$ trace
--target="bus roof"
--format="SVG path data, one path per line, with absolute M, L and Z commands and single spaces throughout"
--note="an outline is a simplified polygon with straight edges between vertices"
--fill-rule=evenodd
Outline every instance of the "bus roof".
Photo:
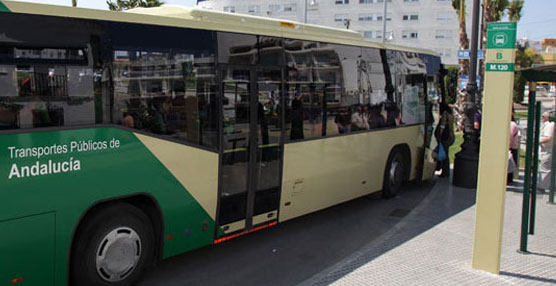
M 270 36 L 315 41 L 324 41 L 334 43 L 396 50 L 420 53 L 438 56 L 434 51 L 397 45 L 374 42 L 364 40 L 360 33 L 353 31 L 308 24 L 285 20 L 232 13 L 219 12 L 210 10 L 171 5 L 165 5 L 154 8 L 137 8 L 122 12 L 59 6 L 0 0 L 0 12 L 7 12 L 77 18 L 158 25 L 219 31 Z

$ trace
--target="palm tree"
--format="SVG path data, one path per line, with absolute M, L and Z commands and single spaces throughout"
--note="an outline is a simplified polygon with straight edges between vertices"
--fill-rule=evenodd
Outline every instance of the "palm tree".
M 482 39 L 483 47 L 486 47 L 487 33 L 487 23 L 500 21 L 505 16 L 506 12 L 510 15 L 510 21 L 519 21 L 521 16 L 521 12 L 523 5 L 524 0 L 484 0 L 483 7 L 483 11 L 484 17 L 482 31 L 483 36 Z M 479 76 L 484 79 L 484 65 L 482 59 L 479 63 Z M 477 97 L 478 102 L 482 102 L 482 93 L 481 91 Z M 484 80 L 481 80 L 481 85 L 478 89 L 482 91 L 484 82 Z
M 513 0 L 507 9 L 507 11 L 510 21 L 515 22 L 519 22 L 521 15 L 524 3 L 524 0 Z
M 452 0 L 452 5 L 454 9 L 458 15 L 459 23 L 459 49 L 469 49 L 469 39 L 466 30 L 465 0 Z M 464 111 L 465 93 L 461 92 L 457 93 L 456 101 L 454 107 L 455 115 L 458 128 L 463 126 L 464 115 Z M 467 75 L 469 70 L 469 59 L 459 59 L 458 80 L 461 78 L 461 75 Z
M 164 4 L 165 3 L 157 0 L 115 0 L 115 2 L 112 1 L 114 0 L 109 0 L 106 2 L 108 5 L 110 10 L 115 11 L 122 11 L 134 8 L 141 7 L 158 7 Z
M 468 36 L 466 30 L 465 5 L 465 0 L 453 0 L 452 5 L 458 15 L 459 19 L 459 49 L 469 49 L 469 41 Z M 469 65 L 468 60 L 459 59 L 459 69 L 458 74 L 463 75 L 468 73 Z
M 516 69 L 519 69 L 531 67 L 535 63 L 543 63 L 543 57 L 536 53 L 534 49 L 528 48 L 527 44 L 523 45 L 518 45 L 517 47 L 516 58 L 515 63 Z M 514 102 L 521 103 L 524 98 L 524 94 L 525 86 L 527 82 L 524 77 L 520 73 L 516 73 L 514 81 L 514 97 L 513 95 Z

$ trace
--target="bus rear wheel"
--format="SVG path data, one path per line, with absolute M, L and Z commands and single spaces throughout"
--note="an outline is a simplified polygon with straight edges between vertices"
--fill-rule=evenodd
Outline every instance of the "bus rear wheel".
M 406 172 L 405 159 L 403 153 L 399 150 L 394 149 L 389 155 L 384 175 L 382 194 L 384 198 L 391 198 L 396 196 L 399 192 L 406 176 L 405 173 Z
M 154 257 L 154 240 L 153 228 L 147 215 L 137 208 L 129 204 L 119 203 L 103 209 L 84 222 L 77 235 L 74 242 L 75 247 L 72 253 L 71 268 L 72 285 L 105 285 L 124 286 L 133 285 L 141 275 L 146 266 L 152 262 Z

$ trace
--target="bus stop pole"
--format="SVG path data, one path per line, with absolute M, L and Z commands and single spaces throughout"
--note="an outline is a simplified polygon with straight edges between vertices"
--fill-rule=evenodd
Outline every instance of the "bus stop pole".
M 528 106 L 528 117 L 527 128 L 526 147 L 525 168 L 523 192 L 522 212 L 520 245 L 519 252 L 527 252 L 527 237 L 530 207 L 530 193 L 531 165 L 533 138 L 533 133 L 535 117 L 535 108 L 534 104 L 536 100 L 536 83 L 532 81 L 529 85 Z
M 534 235 L 535 219 L 536 208 L 537 192 L 537 182 L 538 172 L 539 152 L 540 130 L 541 106 L 541 102 L 536 102 L 535 123 L 535 134 L 533 148 L 533 153 L 534 153 L 532 165 L 533 163 L 531 179 L 531 189 L 530 187 L 531 195 L 531 204 L 530 215 L 529 230 L 529 234 Z

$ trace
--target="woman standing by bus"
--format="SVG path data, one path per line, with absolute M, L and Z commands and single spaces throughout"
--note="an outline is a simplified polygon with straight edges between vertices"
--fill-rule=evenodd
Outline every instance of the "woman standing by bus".
M 447 103 L 442 102 L 440 105 L 440 110 L 441 116 L 439 124 L 435 131 L 435 136 L 439 145 L 439 149 L 441 145 L 445 154 L 443 160 L 438 160 L 437 168 L 442 170 L 440 177 L 448 177 L 450 171 L 449 148 L 454 143 L 455 137 L 453 130 L 454 122 L 454 118 L 452 110 Z

